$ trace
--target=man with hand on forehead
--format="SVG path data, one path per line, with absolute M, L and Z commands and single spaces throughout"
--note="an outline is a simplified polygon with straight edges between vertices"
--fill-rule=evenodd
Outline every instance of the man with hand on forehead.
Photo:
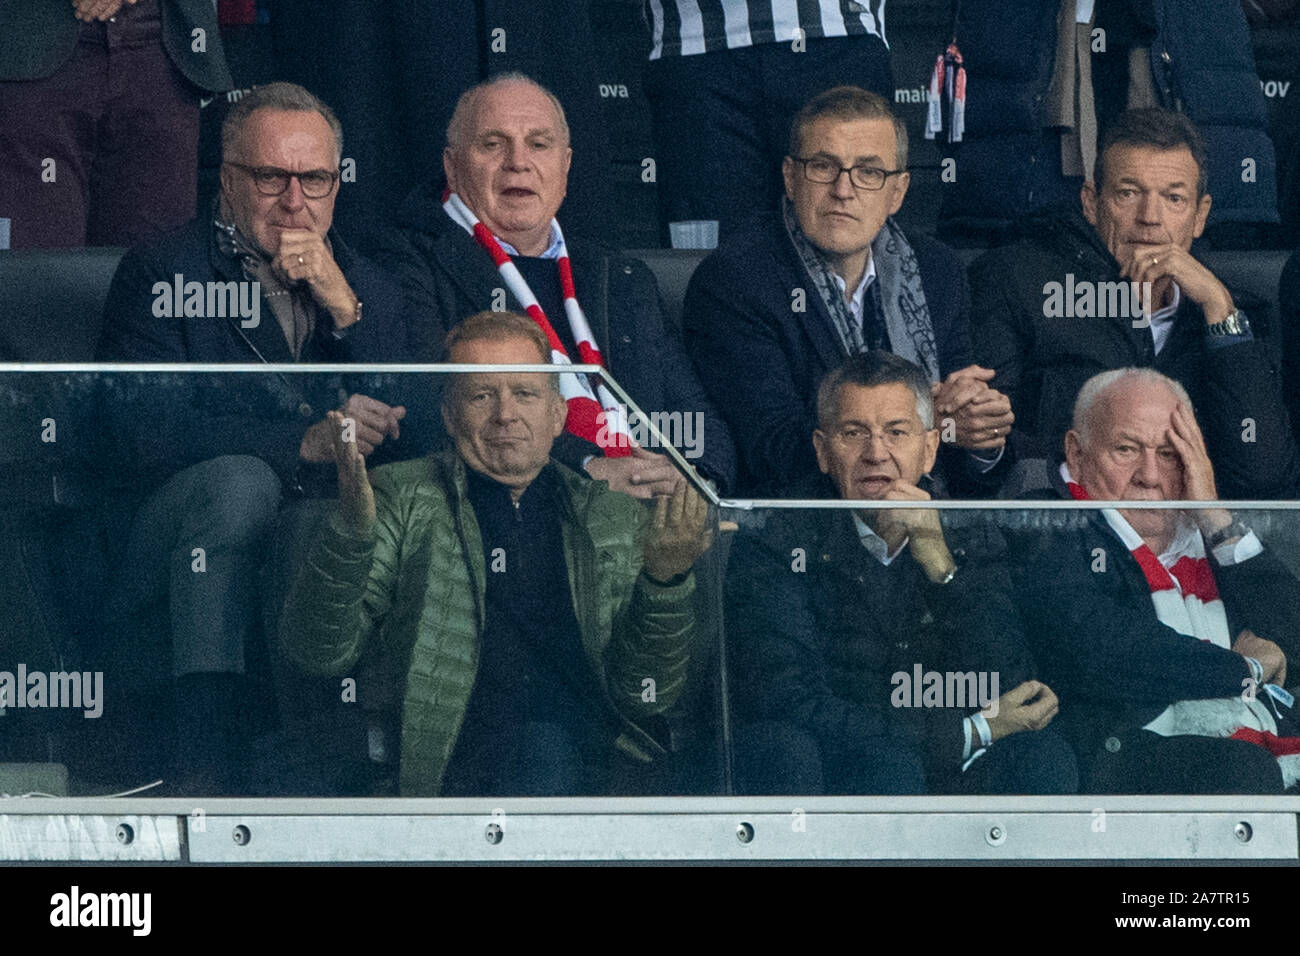
M 1200 509 L 1102 509 L 1069 526 L 1020 535 L 1015 580 L 1031 646 L 1044 675 L 1061 695 L 1061 730 L 1074 744 L 1088 792 L 1155 793 L 1280 793 L 1283 777 L 1269 751 L 1240 739 L 1223 739 L 1241 730 L 1279 732 L 1269 721 L 1285 713 L 1287 662 L 1300 648 L 1300 580 L 1265 547 L 1251 524 L 1221 507 Z M 1152 369 L 1126 368 L 1094 375 L 1081 389 L 1053 483 L 1057 495 L 1082 500 L 1215 502 L 1219 497 L 1215 473 L 1186 392 L 1178 383 Z M 1237 712 L 1244 699 L 1258 697 L 1256 713 Z
M 334 413 L 339 509 L 326 521 L 286 604 L 281 631 L 288 654 L 310 673 L 335 677 L 359 666 L 359 698 L 372 713 L 372 725 L 400 740 L 397 790 L 404 796 L 600 794 L 637 786 L 638 767 L 666 754 L 663 717 L 681 694 L 695 624 L 693 563 L 711 544 L 706 502 L 683 481 L 650 506 L 568 469 L 550 456 L 568 414 L 555 373 L 486 372 L 456 374 L 444 390 L 443 415 L 455 449 L 368 472 L 341 413 Z M 455 364 L 548 364 L 549 343 L 530 317 L 484 311 L 467 319 L 447 336 L 446 359 Z

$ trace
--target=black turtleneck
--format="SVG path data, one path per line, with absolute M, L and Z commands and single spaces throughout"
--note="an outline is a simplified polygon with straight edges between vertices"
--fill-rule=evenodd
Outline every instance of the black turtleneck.
M 524 722 L 562 724 L 579 739 L 588 739 L 605 724 L 601 685 L 583 649 L 570 588 L 561 527 L 561 480 L 553 465 L 547 465 L 515 504 L 507 487 L 469 469 L 467 491 L 481 534 L 486 573 L 486 620 L 480 646 L 476 681 L 441 791 L 444 796 L 493 792 L 502 765 L 515 759 L 513 745 Z
M 529 286 L 564 347 L 571 361 L 577 364 L 580 360 L 564 306 L 563 288 L 560 281 L 557 260 L 537 257 L 516 256 L 512 259 Z

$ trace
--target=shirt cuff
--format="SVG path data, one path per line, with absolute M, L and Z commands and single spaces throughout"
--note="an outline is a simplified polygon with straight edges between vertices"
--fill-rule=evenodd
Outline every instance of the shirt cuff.
M 1204 338 L 1206 346 L 1210 351 L 1234 345 L 1248 343 L 1254 341 L 1253 331 L 1249 328 L 1239 334 L 1232 334 L 1220 335 L 1209 333 L 1208 326 Z
M 883 565 L 889 566 L 907 546 L 911 538 L 906 536 L 893 551 L 892 553 L 888 553 L 880 560 Z
M 986 720 L 982 714 L 977 713 L 963 719 L 963 732 L 964 742 L 962 758 L 962 768 L 963 772 L 979 757 L 985 753 L 992 745 L 991 733 Z M 978 740 L 980 746 L 972 752 L 976 740 Z
M 1224 542 L 1213 549 L 1213 555 L 1217 563 L 1221 566 L 1229 566 L 1241 563 L 1262 553 L 1264 547 L 1252 530 L 1248 532 L 1234 542 L 1230 541 Z
M 992 457 L 989 457 L 990 450 L 976 449 L 969 449 L 968 453 L 975 460 L 975 464 L 980 473 L 986 473 L 994 468 L 1001 460 L 1005 452 L 1005 444 L 993 452 Z

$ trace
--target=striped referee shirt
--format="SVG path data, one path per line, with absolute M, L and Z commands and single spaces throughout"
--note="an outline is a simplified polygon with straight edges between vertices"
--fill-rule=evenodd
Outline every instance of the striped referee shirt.
M 875 35 L 885 42 L 884 19 L 886 0 L 644 0 L 644 15 L 652 31 L 653 45 L 649 58 L 653 60 L 666 56 L 684 56 L 774 42 L 793 42 L 800 34 L 806 39 L 860 35 Z

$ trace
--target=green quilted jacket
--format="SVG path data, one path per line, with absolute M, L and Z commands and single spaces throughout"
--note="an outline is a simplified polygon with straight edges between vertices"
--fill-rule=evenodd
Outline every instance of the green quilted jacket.
M 380 467 L 370 473 L 377 509 L 376 529 L 366 538 L 351 532 L 336 509 L 325 522 L 287 598 L 280 630 L 284 652 L 310 673 L 325 676 L 345 675 L 357 665 L 390 675 L 400 700 L 400 791 L 403 796 L 437 796 L 464 717 L 476 677 L 485 613 L 486 570 L 478 525 L 466 495 L 465 464 L 453 451 Z M 693 576 L 674 586 L 659 586 L 640 573 L 650 514 L 644 504 L 553 462 L 562 477 L 561 523 L 571 591 L 583 645 L 594 671 L 602 677 L 607 703 L 625 728 L 615 746 L 637 759 L 648 762 L 664 750 L 639 724 L 670 709 L 682 690 L 694 623 Z

